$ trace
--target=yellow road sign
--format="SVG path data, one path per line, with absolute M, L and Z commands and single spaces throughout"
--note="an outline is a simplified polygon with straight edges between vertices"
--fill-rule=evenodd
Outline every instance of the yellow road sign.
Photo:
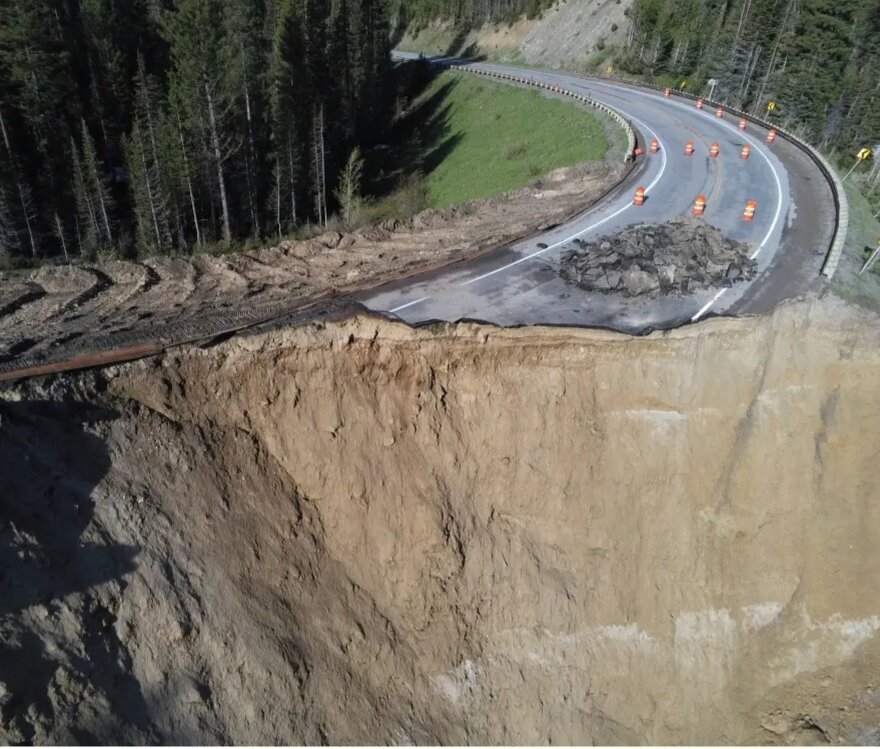
M 684 90 L 687 86 L 687 81 L 685 80 L 686 81 L 682 81 L 680 85 L 680 90 Z
M 613 73 L 613 69 L 611 66 L 607 66 L 605 70 L 606 74 L 610 75 Z
M 777 105 L 775 101 L 772 101 L 767 104 L 767 110 L 768 112 L 773 111 L 776 109 Z
M 857 155 L 857 160 L 866 160 L 871 157 L 872 153 L 871 149 L 867 148 L 862 148 Z

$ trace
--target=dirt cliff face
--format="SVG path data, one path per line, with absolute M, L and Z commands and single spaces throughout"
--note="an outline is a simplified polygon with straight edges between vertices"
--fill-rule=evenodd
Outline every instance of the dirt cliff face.
M 880 479 L 876 468 L 880 443 L 880 320 L 831 300 L 786 306 L 769 318 L 714 321 L 642 340 L 593 331 L 445 326 L 416 330 L 370 317 L 242 339 L 108 370 L 100 376 L 36 383 L 4 393 L 0 470 L 10 480 L 2 494 L 0 614 L 0 737 L 36 741 L 98 739 L 260 742 L 874 742 L 880 740 L 880 596 Z

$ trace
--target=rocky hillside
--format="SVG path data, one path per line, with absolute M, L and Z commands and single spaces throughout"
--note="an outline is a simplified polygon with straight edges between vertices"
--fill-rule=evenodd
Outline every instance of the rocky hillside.
M 369 317 L 245 338 L 86 375 L 20 385 L 3 393 L 0 408 L 0 740 L 7 742 L 465 743 L 878 742 L 880 645 L 878 476 L 880 319 L 830 300 L 783 307 L 770 318 L 715 321 L 641 339 L 593 331 L 444 325 L 417 330 Z
M 593 68 L 609 58 L 614 48 L 623 46 L 630 31 L 632 0 L 561 0 L 534 19 L 523 18 L 515 22 L 486 23 L 481 28 L 466 32 L 458 31 L 450 21 L 435 21 L 419 28 L 410 27 L 396 46 L 401 49 L 436 54 L 484 54 L 496 59 L 555 67 L 579 68 L 588 64 Z

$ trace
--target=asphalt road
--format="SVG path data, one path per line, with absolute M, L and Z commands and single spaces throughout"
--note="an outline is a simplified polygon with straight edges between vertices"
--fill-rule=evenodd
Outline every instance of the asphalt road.
M 659 154 L 640 156 L 646 163 L 618 190 L 565 225 L 469 261 L 399 281 L 365 293 L 358 299 L 369 307 L 414 323 L 436 320 L 476 319 L 502 325 L 551 324 L 602 326 L 630 332 L 673 327 L 710 314 L 762 312 L 816 284 L 822 259 L 833 234 L 834 205 L 831 190 L 817 166 L 801 150 L 779 138 L 772 146 L 765 143 L 766 131 L 750 122 L 744 134 L 737 129 L 738 118 L 730 114 L 718 120 L 713 109 L 696 110 L 694 102 L 645 89 L 558 72 L 526 70 L 496 64 L 478 64 L 486 70 L 515 74 L 582 93 L 617 110 L 634 125 L 644 145 L 656 137 L 662 145 Z M 716 291 L 645 299 L 587 292 L 560 279 L 557 265 L 575 237 L 590 241 L 640 223 L 655 223 L 690 214 L 697 194 L 708 197 L 704 219 L 730 238 L 750 243 L 760 270 L 756 280 Z M 636 183 L 648 188 L 644 206 L 631 205 Z M 746 200 L 758 201 L 754 222 L 741 220 Z M 718 159 L 709 157 L 710 143 L 719 142 L 721 149 Z M 694 140 L 696 151 L 692 157 L 683 152 L 687 140 Z M 739 159 L 744 143 L 751 144 L 751 158 Z

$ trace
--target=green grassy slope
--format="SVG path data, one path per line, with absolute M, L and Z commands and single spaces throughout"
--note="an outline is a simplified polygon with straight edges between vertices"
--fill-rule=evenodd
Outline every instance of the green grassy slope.
M 873 215 L 873 210 L 867 200 L 851 183 L 847 181 L 846 188 L 850 210 L 850 219 L 846 245 L 833 281 L 833 287 L 843 297 L 875 308 L 880 309 L 880 262 L 871 271 L 859 276 L 858 272 L 880 239 L 880 223 Z
M 523 185 L 557 168 L 604 158 L 609 146 L 602 124 L 598 119 L 569 103 L 545 98 L 536 92 L 494 83 L 455 73 L 443 73 L 422 94 L 422 101 L 432 101 L 430 120 L 426 123 L 424 139 L 434 155 L 426 159 L 425 173 L 431 205 L 438 208 L 475 198 L 490 197 Z

